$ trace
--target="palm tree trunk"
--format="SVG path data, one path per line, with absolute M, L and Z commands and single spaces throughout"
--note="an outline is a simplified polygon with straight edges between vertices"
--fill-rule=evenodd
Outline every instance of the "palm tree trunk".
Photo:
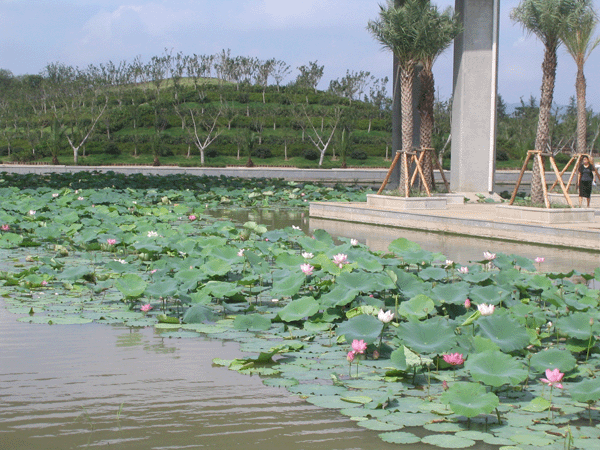
M 535 150 L 546 151 L 548 146 L 550 134 L 550 119 L 556 73 L 557 61 L 556 46 L 546 47 L 544 59 L 542 66 L 543 75 L 538 122 L 535 145 Z M 531 189 L 531 201 L 535 204 L 544 203 L 540 168 L 534 164 Z
M 583 64 L 578 64 L 578 67 L 576 79 L 577 109 L 577 153 L 586 153 L 587 147 L 587 123 L 586 100 L 586 81 L 583 69 Z
M 433 109 L 435 97 L 435 91 L 434 76 L 430 66 L 425 65 L 419 74 L 421 85 L 421 97 L 419 103 L 419 109 L 421 121 L 420 124 L 420 140 L 421 148 L 432 148 L 432 136 L 434 124 L 434 120 Z M 425 182 L 429 190 L 432 191 L 434 186 L 433 179 L 433 172 L 432 155 L 428 150 L 424 155 L 423 164 L 423 170 L 425 178 Z
M 402 148 L 403 151 L 411 151 L 413 142 L 413 111 L 412 107 L 413 103 L 413 83 L 415 63 L 411 60 L 404 64 L 400 72 L 401 94 L 401 112 Z M 403 164 L 401 165 L 400 184 L 400 190 L 405 184 L 408 174 Z M 403 195 L 409 195 L 406 191 Z

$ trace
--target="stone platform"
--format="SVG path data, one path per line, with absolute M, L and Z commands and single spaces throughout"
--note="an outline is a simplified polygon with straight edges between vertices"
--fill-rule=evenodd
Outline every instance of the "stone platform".
M 345 203 L 324 202 L 310 204 L 310 218 L 326 219 L 407 229 L 427 231 L 518 242 L 524 242 L 561 247 L 600 251 L 600 210 L 594 210 L 595 214 L 590 222 L 554 223 L 537 223 L 521 218 L 500 218 L 497 214 L 497 203 L 482 203 L 448 204 L 446 209 L 424 210 L 394 210 L 362 203 Z

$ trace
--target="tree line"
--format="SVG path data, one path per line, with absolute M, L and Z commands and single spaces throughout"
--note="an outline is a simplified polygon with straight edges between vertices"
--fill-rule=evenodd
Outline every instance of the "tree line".
M 49 63 L 39 75 L 14 76 L 7 69 L 0 70 L 0 130 L 8 155 L 17 146 L 29 146 L 29 156 L 35 158 L 40 149 L 51 152 L 55 163 L 62 147 L 69 144 L 75 165 L 85 144 L 103 137 L 110 143 L 114 134 L 126 128 L 133 144 L 133 153 L 137 155 L 139 144 L 145 140 L 153 150 L 157 164 L 161 141 L 187 143 L 196 147 L 204 165 L 206 149 L 223 135 L 228 135 L 228 142 L 240 143 L 238 147 L 247 147 L 250 141 L 261 142 L 266 128 L 277 130 L 279 123 L 284 130 L 278 136 L 285 146 L 297 138 L 318 150 L 320 163 L 340 127 L 349 132 L 355 122 L 368 133 L 374 130 L 385 131 L 391 101 L 386 90 L 388 79 L 377 79 L 368 72 L 347 71 L 345 76 L 331 81 L 326 93 L 318 93 L 317 86 L 323 76 L 324 66 L 315 61 L 299 67 L 295 79 L 283 84 L 292 71 L 288 64 L 277 59 L 262 60 L 250 57 L 233 57 L 228 49 L 214 55 L 185 55 L 165 50 L 164 55 L 152 57 L 146 64 L 137 57 L 133 62 L 107 63 L 81 69 L 60 63 Z M 179 133 L 165 133 L 168 128 L 179 128 Z M 373 142 L 381 139 L 373 133 Z

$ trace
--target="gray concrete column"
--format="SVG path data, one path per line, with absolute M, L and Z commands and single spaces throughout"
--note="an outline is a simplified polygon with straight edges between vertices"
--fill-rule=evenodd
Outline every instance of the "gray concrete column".
M 498 48 L 499 0 L 456 0 L 455 9 L 463 23 L 463 31 L 454 41 L 454 74 L 452 116 L 451 177 L 451 190 L 457 192 L 491 192 L 493 188 L 495 167 L 496 112 Z

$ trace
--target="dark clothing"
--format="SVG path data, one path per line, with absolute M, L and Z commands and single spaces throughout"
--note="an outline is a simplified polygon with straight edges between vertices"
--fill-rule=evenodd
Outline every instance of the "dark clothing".
M 581 164 L 579 168 L 579 172 L 581 175 L 580 181 L 593 181 L 594 177 L 594 169 L 592 165 L 591 164 L 586 167 L 582 164 Z
M 582 163 L 579 168 L 580 179 L 579 188 L 579 197 L 586 198 L 591 198 L 592 184 L 594 177 L 594 167 L 590 164 L 586 168 Z
M 592 182 L 591 180 L 587 181 L 582 180 L 580 181 L 579 190 L 579 197 L 586 198 L 590 199 L 591 195 L 592 186 Z

